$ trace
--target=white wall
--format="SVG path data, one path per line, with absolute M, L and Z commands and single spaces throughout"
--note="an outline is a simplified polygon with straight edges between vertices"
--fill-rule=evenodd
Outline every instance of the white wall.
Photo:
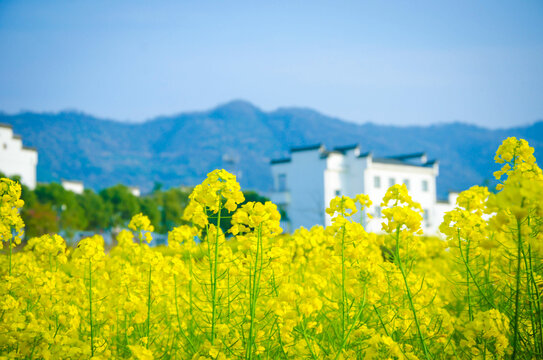
M 315 150 L 296 151 L 292 153 L 290 162 L 273 164 L 272 171 L 274 178 L 275 191 L 272 195 L 272 201 L 278 205 L 287 204 L 286 208 L 290 221 L 290 226 L 286 231 L 292 231 L 302 226 L 309 228 L 316 224 L 330 225 L 330 217 L 324 212 L 330 202 L 337 194 L 352 197 L 363 193 L 368 195 L 374 204 L 368 211 L 375 219 L 370 220 L 360 212 L 354 219 L 363 223 L 367 231 L 381 232 L 380 205 L 385 194 L 391 184 L 390 179 L 394 179 L 394 184 L 409 183 L 408 190 L 413 200 L 419 203 L 425 212 L 422 227 L 425 234 L 437 234 L 445 212 L 453 208 L 448 204 L 438 204 L 436 200 L 436 179 L 438 172 L 438 166 L 420 166 L 389 163 L 374 159 L 371 155 L 360 157 L 358 147 L 341 153 L 333 151 L 322 157 L 323 149 Z M 278 192 L 278 174 L 286 174 L 287 191 Z M 380 179 L 380 186 L 376 188 L 374 179 L 377 175 Z M 422 189 L 424 180 L 427 184 L 427 190 Z
M 448 194 L 448 200 L 445 202 L 437 202 L 436 205 L 436 218 L 441 220 L 437 226 L 441 225 L 441 223 L 443 220 L 445 213 L 450 211 L 454 209 L 456 206 L 456 200 L 458 196 L 458 193 L 454 192 L 452 192 Z
M 18 137 L 14 137 L 12 129 L 9 127 L 0 125 L 0 171 L 4 173 L 7 176 L 13 176 L 17 175 L 21 177 L 21 182 L 33 190 L 36 185 L 36 169 L 38 158 L 37 153 L 35 150 L 23 147 L 22 140 Z
M 77 194 L 83 194 L 84 190 L 84 185 L 82 182 L 78 181 L 63 180 L 62 179 L 61 184 L 65 190 L 71 191 Z
M 270 200 L 280 208 L 284 209 L 289 217 L 290 218 L 289 206 L 291 202 L 290 192 L 289 185 L 289 180 L 291 176 L 290 171 L 291 162 L 286 163 L 281 163 L 275 164 L 271 167 L 273 179 L 273 190 L 270 196 Z M 285 232 L 290 232 L 295 230 L 292 226 L 291 221 L 283 218 L 281 220 L 281 226 Z M 279 175 L 285 175 L 285 188 L 280 190 L 279 180 Z
M 329 153 L 326 159 L 321 160 L 326 162 L 326 168 L 324 171 L 324 198 L 322 211 L 325 222 L 324 222 L 327 226 L 331 224 L 331 219 L 330 215 L 326 214 L 325 209 L 329 207 L 330 201 L 334 198 L 339 195 L 345 195 L 346 184 L 348 176 L 349 169 L 342 154 L 336 153 Z M 339 191 L 339 194 L 335 193 Z
M 272 173 L 274 177 L 274 183 L 277 190 L 277 179 L 279 174 L 286 174 L 286 183 L 287 191 L 282 193 L 277 193 L 272 196 L 272 201 L 280 200 L 289 197 L 291 201 L 286 208 L 290 220 L 291 230 L 294 230 L 302 226 L 309 228 L 316 224 L 324 224 L 324 175 L 326 163 L 326 159 L 321 159 L 321 152 L 318 150 L 310 150 L 306 151 L 299 151 L 291 153 L 291 162 L 272 165 Z M 276 203 L 280 205 L 281 201 Z
M 132 194 L 133 195 L 137 197 L 140 197 L 141 193 L 141 191 L 139 187 L 131 186 L 127 188 L 129 189 L 129 190 Z
M 390 185 L 397 184 L 409 183 L 408 191 L 413 200 L 421 204 L 421 206 L 428 214 L 428 220 L 423 220 L 422 226 L 424 233 L 431 233 L 435 232 L 437 219 L 435 210 L 436 194 L 435 169 L 431 167 L 409 166 L 405 166 L 375 162 L 372 162 L 371 166 L 365 171 L 365 178 L 367 186 L 366 191 L 373 203 L 370 213 L 377 218 L 379 211 L 377 207 L 380 207 L 383 198 Z M 368 231 L 381 231 L 381 222 L 375 219 L 369 223 Z M 380 188 L 375 186 L 375 178 L 377 175 L 380 179 Z M 423 181 L 427 181 L 428 187 L 428 191 L 423 191 Z M 393 178 L 393 184 L 390 182 Z

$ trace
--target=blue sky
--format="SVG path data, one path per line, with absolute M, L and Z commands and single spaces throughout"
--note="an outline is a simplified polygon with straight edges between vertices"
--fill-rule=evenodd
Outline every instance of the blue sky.
M 361 123 L 369 121 L 382 124 L 426 124 L 459 121 L 495 128 L 527 124 L 543 118 L 543 1 L 536 1 L 190 1 L 10 1 L 0 0 L 0 110 L 10 113 L 26 110 L 39 111 L 80 110 L 97 116 L 121 120 L 139 121 L 162 115 L 210 108 L 233 99 L 245 99 L 266 110 L 287 106 L 310 107 L 326 114 Z

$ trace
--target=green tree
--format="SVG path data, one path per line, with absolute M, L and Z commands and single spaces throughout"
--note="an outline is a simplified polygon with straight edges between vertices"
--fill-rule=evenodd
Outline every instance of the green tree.
M 77 200 L 76 194 L 63 188 L 59 183 L 51 183 L 49 184 L 41 184 L 37 186 L 34 192 L 36 196 L 37 201 L 42 204 L 49 204 L 57 214 L 59 219 L 59 229 L 68 231 L 83 230 L 89 225 L 83 209 Z
M 50 204 L 41 204 L 37 202 L 30 206 L 25 206 L 21 212 L 21 216 L 25 224 L 25 235 L 26 239 L 47 234 L 57 233 L 59 229 L 57 215 Z
M 88 222 L 87 226 L 84 230 L 105 230 L 110 226 L 110 222 L 113 212 L 112 204 L 107 202 L 99 195 L 91 189 L 85 189 L 82 195 L 77 195 L 77 201 L 84 212 Z
M 111 204 L 112 213 L 109 226 L 111 227 L 116 226 L 126 226 L 130 220 L 132 216 L 140 212 L 141 210 L 138 198 L 131 193 L 128 187 L 120 184 L 104 189 L 99 193 L 105 203 Z
M 146 196 L 139 199 L 141 212 L 145 215 L 150 219 L 151 223 L 155 228 L 155 231 L 160 232 L 159 227 L 161 223 L 161 206 L 154 197 L 150 196 Z

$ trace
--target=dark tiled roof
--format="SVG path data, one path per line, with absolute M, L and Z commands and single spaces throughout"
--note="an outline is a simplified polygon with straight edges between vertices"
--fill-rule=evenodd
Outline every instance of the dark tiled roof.
M 0 127 L 12 129 L 13 128 L 12 125 L 3 123 L 0 123 Z
M 333 150 L 329 151 L 325 151 L 321 154 L 320 158 L 323 159 L 327 158 L 330 154 L 339 154 L 344 155 L 344 153 L 340 151 L 336 150 Z
M 414 158 L 419 158 L 427 155 L 426 154 L 425 152 L 419 152 L 417 153 L 407 154 L 403 154 L 391 156 L 389 156 L 389 158 L 401 160 L 411 159 Z
M 433 160 L 423 164 L 416 164 L 410 163 L 393 158 L 373 158 L 373 162 L 378 163 L 396 165 L 408 166 L 421 167 L 430 167 L 437 163 L 437 160 Z
M 364 152 L 366 153 L 361 153 L 356 157 L 360 158 L 364 158 L 369 156 L 373 154 L 370 152 Z
M 300 147 L 292 147 L 290 150 L 290 152 L 295 152 L 306 151 L 317 150 L 321 148 L 323 146 L 321 142 L 320 144 L 317 144 Z
M 352 145 L 340 146 L 336 147 L 333 149 L 340 152 L 344 152 L 349 150 L 353 150 L 360 146 L 358 145 L 360 144 L 350 144 Z
M 397 165 L 412 165 L 414 164 L 410 164 L 403 161 L 392 158 L 373 158 L 373 162 L 376 163 L 392 164 Z
M 272 159 L 270 162 L 270 164 L 274 165 L 275 164 L 287 163 L 291 161 L 291 159 L 289 158 L 284 158 L 280 159 Z

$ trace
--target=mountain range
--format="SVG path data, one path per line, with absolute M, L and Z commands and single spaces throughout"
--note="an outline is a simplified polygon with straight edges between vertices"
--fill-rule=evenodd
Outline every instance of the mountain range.
M 374 155 L 384 157 L 403 153 L 426 152 L 429 159 L 439 159 L 438 195 L 443 198 L 448 191 L 466 189 L 473 185 L 493 184 L 492 172 L 498 169 L 493 159 L 496 150 L 503 139 L 514 136 L 526 139 L 535 149 L 535 155 L 543 158 L 543 120 L 530 125 L 502 129 L 489 129 L 457 122 L 424 126 L 394 126 L 371 123 L 358 124 L 327 116 L 313 110 L 304 108 L 281 108 L 267 113 L 247 101 L 236 100 L 206 111 L 158 117 L 142 123 L 130 123 L 101 119 L 75 111 L 52 113 L 23 112 L 16 114 L 0 114 L 0 123 L 12 124 L 14 133 L 22 136 L 24 145 L 38 148 L 38 182 L 58 181 L 62 179 L 82 180 L 86 186 L 97 190 L 120 183 L 141 188 L 143 192 L 150 191 L 157 182 L 167 187 L 199 184 L 208 172 L 216 168 L 224 168 L 237 174 L 243 189 L 251 189 L 266 193 L 273 187 L 269 160 L 288 156 L 289 148 L 323 143 L 329 148 L 360 143 L 362 151 L 372 151 Z

